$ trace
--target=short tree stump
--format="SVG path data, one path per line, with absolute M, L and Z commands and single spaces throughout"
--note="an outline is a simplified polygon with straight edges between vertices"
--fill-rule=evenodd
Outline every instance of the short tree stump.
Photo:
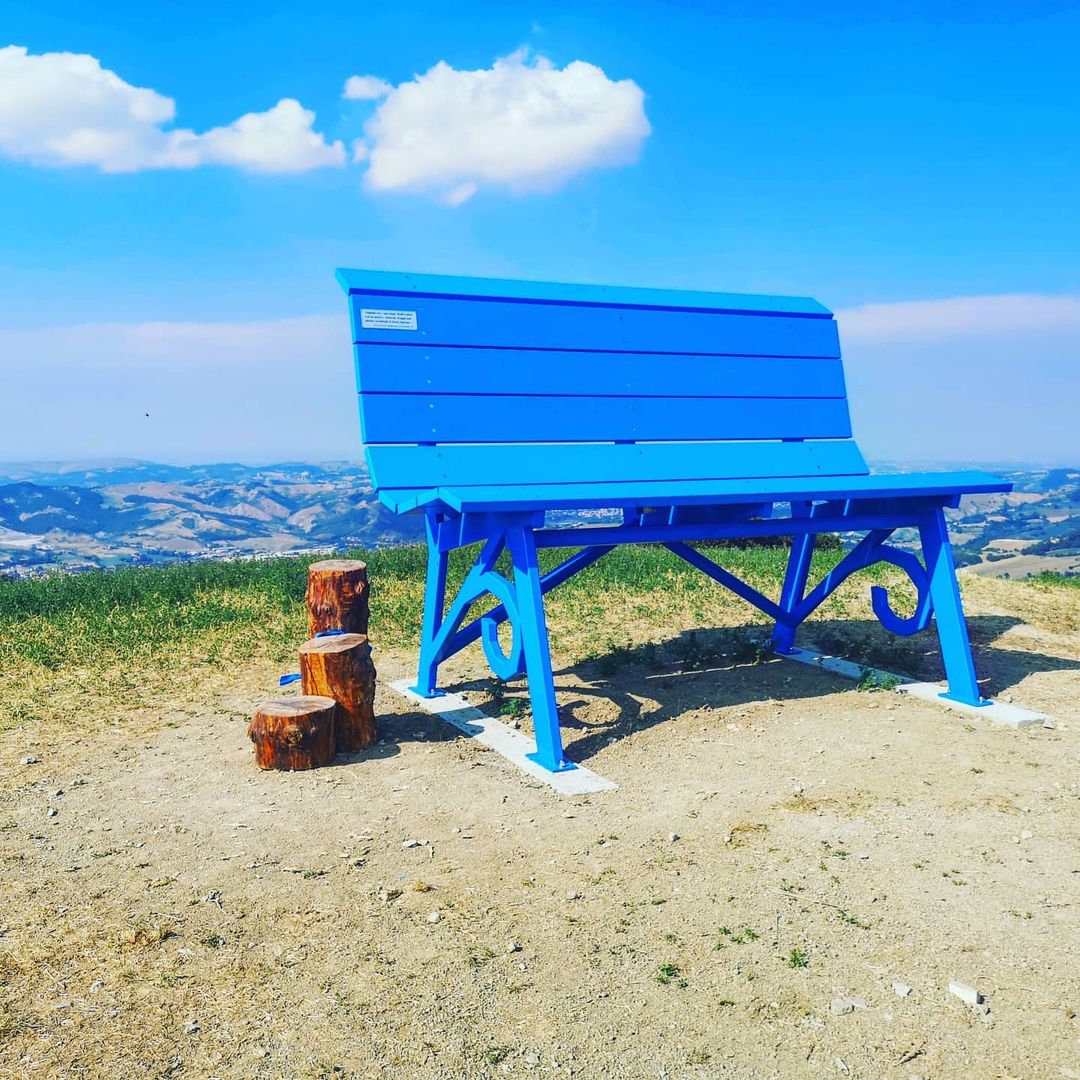
M 303 690 L 305 694 L 326 696 L 334 699 L 339 706 L 336 718 L 336 744 L 339 752 L 354 752 L 372 746 L 377 738 L 374 708 L 376 674 L 367 637 L 361 634 L 342 634 L 312 638 L 299 649 Z
M 337 704 L 333 697 L 306 695 L 265 700 L 259 706 L 248 728 L 248 734 L 254 744 L 257 765 L 260 769 L 305 770 L 329 764 L 336 754 L 336 722 Z
M 333 630 L 366 635 L 368 631 L 369 607 L 369 591 L 366 563 L 356 560 L 323 560 L 309 564 L 306 600 L 308 609 L 309 637 L 314 637 L 318 632 Z

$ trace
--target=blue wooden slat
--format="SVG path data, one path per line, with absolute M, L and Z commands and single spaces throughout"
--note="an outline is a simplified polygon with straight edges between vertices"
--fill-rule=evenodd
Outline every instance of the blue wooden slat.
M 787 502 L 793 499 L 902 498 L 935 497 L 946 499 L 959 493 L 990 493 L 1010 490 L 1010 483 L 982 472 L 948 472 L 923 474 L 828 477 L 763 478 L 740 480 L 696 480 L 617 483 L 540 484 L 511 486 L 444 487 L 424 492 L 382 490 L 378 493 L 387 505 L 401 513 L 429 503 L 440 502 L 457 511 L 561 509 L 589 509 L 646 505 L 727 505 L 759 501 Z
M 352 296 L 357 343 L 447 345 L 526 349 L 560 349 L 761 356 L 836 357 L 840 355 L 836 325 L 832 319 L 753 314 L 738 314 L 623 307 L 604 307 L 419 297 L 407 298 L 408 304 L 379 300 L 381 307 L 375 309 L 375 301 Z M 395 329 L 382 326 L 363 327 L 358 309 L 394 313 L 371 318 L 380 323 L 395 317 L 404 324 L 415 314 L 415 329 Z
M 641 288 L 620 286 L 590 285 L 432 275 L 353 269 L 338 269 L 336 277 L 346 293 L 443 295 L 486 298 L 496 297 L 547 302 L 559 301 L 586 304 L 608 304 L 738 311 L 789 312 L 813 316 L 828 316 L 830 311 L 811 298 Z
M 399 514 L 406 514 L 423 507 L 436 505 L 441 503 L 438 489 L 409 488 L 411 489 L 396 489 L 384 492 L 380 494 L 381 501 L 393 512 Z
M 839 358 L 722 357 L 558 351 L 544 352 L 445 347 L 441 348 L 363 345 L 358 348 L 358 384 L 362 392 L 389 392 L 619 395 L 730 397 L 755 397 L 781 394 L 788 397 L 844 397 L 846 393 L 842 363 Z
M 392 394 L 361 394 L 362 433 L 366 444 L 410 442 L 552 442 L 573 441 L 818 438 L 837 438 L 851 436 L 846 399 L 840 398 L 686 398 Z
M 866 464 L 853 440 L 814 442 L 647 443 L 627 445 L 595 444 L 505 444 L 418 446 L 373 446 L 367 450 L 373 485 L 377 488 L 486 486 L 602 482 L 635 482 L 789 476 L 831 476 L 867 473 Z

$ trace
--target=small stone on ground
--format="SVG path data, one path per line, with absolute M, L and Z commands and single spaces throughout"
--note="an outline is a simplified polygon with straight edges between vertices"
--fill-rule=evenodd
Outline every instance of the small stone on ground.
M 950 993 L 959 998 L 969 1005 L 977 1005 L 981 1003 L 983 999 L 981 994 L 972 986 L 956 981 L 951 981 L 948 988 Z

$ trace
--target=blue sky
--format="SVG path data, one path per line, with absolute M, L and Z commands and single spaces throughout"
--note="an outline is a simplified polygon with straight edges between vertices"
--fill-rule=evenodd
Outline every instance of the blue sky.
M 6 401 L 0 459 L 132 456 L 181 461 L 356 456 L 358 444 L 344 303 L 332 276 L 336 265 L 814 296 L 839 313 L 858 437 L 874 458 L 1065 461 L 1080 458 L 1073 417 L 1080 402 L 1080 82 L 1075 75 L 1080 9 L 1062 4 L 889 4 L 887 12 L 802 4 L 740 5 L 670 2 L 610 4 L 238 4 L 7 3 L 0 44 L 26 48 L 0 65 L 0 358 Z M 525 145 L 501 156 L 484 141 L 542 80 L 576 116 L 562 126 L 524 126 Z M 61 53 L 91 57 L 107 75 L 71 71 Z M 366 100 L 342 96 L 349 76 L 376 76 L 362 87 Z

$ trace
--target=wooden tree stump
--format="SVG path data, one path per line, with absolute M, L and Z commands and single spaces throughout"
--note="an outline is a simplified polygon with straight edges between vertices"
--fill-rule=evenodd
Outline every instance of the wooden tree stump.
M 337 703 L 330 696 L 299 696 L 270 699 L 261 703 L 248 728 L 248 733 L 255 746 L 256 763 L 260 769 L 305 770 L 329 764 L 333 760 L 336 750 L 336 723 Z
M 353 560 L 323 560 L 309 565 L 306 599 L 308 609 L 309 638 L 325 630 L 338 630 L 353 634 L 367 635 L 369 614 L 367 569 L 365 562 Z
M 367 748 L 377 740 L 377 732 L 373 710 L 376 677 L 367 636 L 359 634 L 344 634 L 313 638 L 300 647 L 300 666 L 304 693 L 333 698 L 339 705 L 336 720 L 336 738 L 338 752 L 351 752 Z

